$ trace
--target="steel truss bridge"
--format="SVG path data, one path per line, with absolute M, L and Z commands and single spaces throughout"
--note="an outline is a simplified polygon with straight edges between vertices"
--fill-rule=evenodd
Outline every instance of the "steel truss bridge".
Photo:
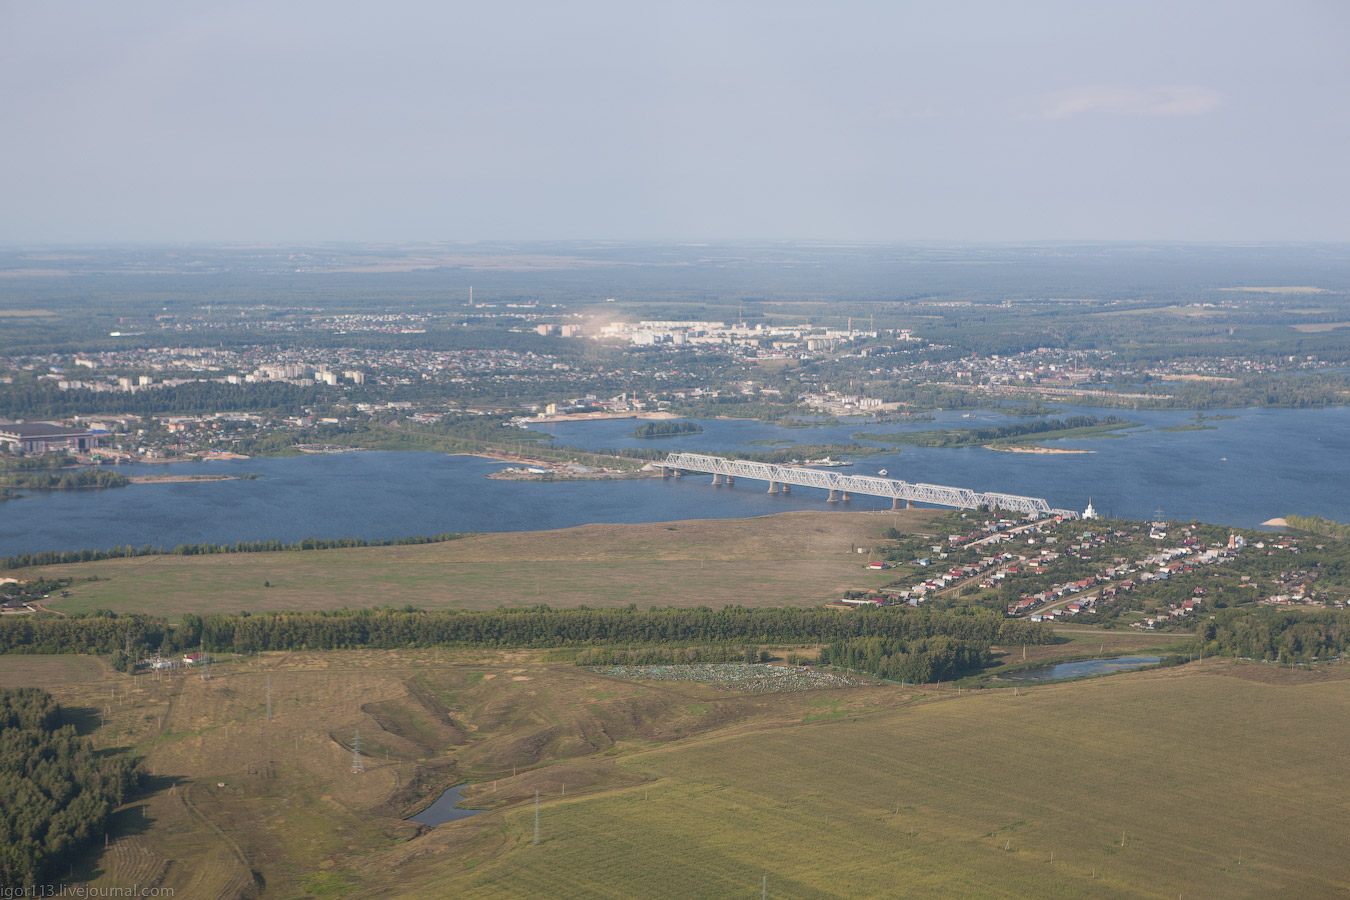
M 689 453 L 671 453 L 666 460 L 656 464 L 661 468 L 663 478 L 678 477 L 685 472 L 711 473 L 713 484 L 733 484 L 736 478 L 768 481 L 768 493 L 789 492 L 791 486 L 813 487 L 828 491 L 828 502 L 848 501 L 853 494 L 891 498 L 893 509 L 918 503 L 962 509 L 997 508 L 1036 517 L 1060 516 L 1067 519 L 1080 518 L 1076 511 L 1051 508 L 1044 499 L 994 492 L 979 492 L 957 487 L 908 482 L 877 476 L 843 474 L 832 470 L 778 465 Z

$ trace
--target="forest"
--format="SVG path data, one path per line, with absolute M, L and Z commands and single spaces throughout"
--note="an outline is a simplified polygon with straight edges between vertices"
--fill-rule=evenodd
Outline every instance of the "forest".
M 1282 663 L 1308 663 L 1341 657 L 1350 643 L 1350 610 L 1294 611 L 1265 606 L 1257 608 L 1219 609 L 1213 619 L 1199 622 L 1196 632 L 1197 651 L 1207 655 L 1220 655 Z
M 921 684 L 954 679 L 992 664 L 993 659 L 988 642 L 965 640 L 940 635 L 910 641 L 888 637 L 869 637 L 835 641 L 822 648 L 819 662 L 907 684 Z
M 40 893 L 18 893 L 39 889 L 67 864 L 79 858 L 86 847 L 106 829 L 111 814 L 141 782 L 140 764 L 125 756 L 97 754 L 89 740 L 78 736 L 73 725 L 63 724 L 62 709 L 48 693 L 34 688 L 0 689 L 0 884 L 9 892 L 5 896 L 46 896 Z

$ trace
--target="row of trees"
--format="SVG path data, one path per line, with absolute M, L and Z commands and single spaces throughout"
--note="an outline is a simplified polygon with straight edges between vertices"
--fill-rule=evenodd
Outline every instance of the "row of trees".
M 368 547 L 414 545 L 453 541 L 468 536 L 473 533 L 444 532 L 432 535 L 421 535 L 398 538 L 369 540 L 362 538 L 308 538 L 290 543 L 276 540 L 237 542 L 233 544 L 198 543 L 177 545 L 170 550 L 146 544 L 141 547 L 117 546 L 107 550 L 89 549 L 18 554 L 0 559 L 0 570 L 40 566 L 79 563 L 119 558 L 158 555 L 205 555 L 239 553 L 283 552 Z
M 846 616 L 830 609 L 748 608 L 559 609 L 540 607 L 483 611 L 378 610 L 197 616 L 188 614 L 172 629 L 164 619 L 144 616 L 33 616 L 0 618 L 0 652 L 56 653 L 79 652 L 109 653 L 128 644 L 145 649 L 203 647 L 208 650 L 244 653 L 265 650 L 428 647 L 447 645 L 494 647 L 562 647 L 567 646 L 821 643 L 873 636 L 909 641 L 942 635 L 965 641 L 1008 644 L 1053 642 L 1053 632 L 1047 625 L 1010 619 L 988 609 L 931 610 L 902 607 L 857 611 Z
M 0 883 L 11 889 L 32 889 L 50 880 L 51 873 L 75 859 L 98 834 L 106 830 L 111 814 L 138 784 L 142 773 L 137 762 L 125 757 L 98 755 L 88 739 L 80 738 L 73 726 L 61 724 L 61 708 L 49 694 L 36 688 L 0 689 Z
M 873 637 L 836 641 L 822 648 L 820 662 L 899 682 L 920 684 L 953 679 L 992 664 L 992 656 L 987 642 L 960 640 L 943 635 L 911 641 L 885 637 Z

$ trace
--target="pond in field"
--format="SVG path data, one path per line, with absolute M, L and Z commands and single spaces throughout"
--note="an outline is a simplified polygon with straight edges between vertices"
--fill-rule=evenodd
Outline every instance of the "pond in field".
M 1161 660 L 1158 656 L 1128 656 L 1124 657 L 1083 660 L 1033 668 L 998 676 L 1002 681 L 1049 681 L 1126 671 L 1156 664 Z
M 461 789 L 468 785 L 459 785 L 446 790 L 438 799 L 425 809 L 413 816 L 409 817 L 406 821 L 433 826 L 460 820 L 484 812 L 484 810 L 462 809 L 456 805 L 462 800 Z

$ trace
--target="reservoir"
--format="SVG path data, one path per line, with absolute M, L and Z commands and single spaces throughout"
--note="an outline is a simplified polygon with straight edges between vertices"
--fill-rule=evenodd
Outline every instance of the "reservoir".
M 1083 660 L 1033 668 L 998 676 L 1001 681 L 1049 681 L 1126 671 L 1156 664 L 1161 660 L 1158 656 L 1130 656 L 1104 659 Z
M 460 809 L 455 805 L 462 800 L 461 793 L 461 788 L 468 785 L 459 785 L 446 790 L 438 799 L 425 809 L 405 821 L 432 826 L 443 824 L 472 816 L 480 813 L 485 810 Z
M 884 509 L 890 504 L 879 498 L 855 497 L 851 504 L 826 504 L 824 491 L 804 488 L 770 496 L 761 481 L 713 488 L 706 478 L 533 482 L 486 479 L 486 475 L 511 464 L 479 457 L 430 453 L 356 452 L 326 455 L 135 466 L 123 469 L 134 474 L 260 474 L 259 480 L 146 484 L 114 489 L 43 492 L 0 503 L 0 557 L 20 552 L 188 543 L 352 537 L 375 539 L 454 531 L 491 532 L 562 528 L 585 524 L 758 516 L 791 509 Z M 1236 410 L 1198 430 L 1166 431 L 1194 420 L 1189 411 L 1127 411 L 1061 407 L 1055 416 L 1114 413 L 1142 424 L 1119 437 L 1047 442 L 1048 446 L 1093 451 L 1089 453 L 1045 455 L 994 451 L 979 447 L 929 448 L 906 446 L 856 460 L 842 472 L 873 475 L 886 468 L 891 478 L 1043 497 L 1054 507 L 1082 509 L 1090 499 L 1101 514 L 1135 518 L 1193 519 L 1250 527 L 1287 512 L 1350 521 L 1350 408 Z M 944 428 L 974 428 L 1023 421 L 999 411 L 938 412 L 934 421 L 793 428 L 747 420 L 698 420 L 705 432 L 650 440 L 627 437 L 638 423 L 631 419 L 549 423 L 539 427 L 562 443 L 589 448 L 636 446 L 699 452 L 761 451 L 791 444 L 844 443 L 858 432 L 886 433 Z

